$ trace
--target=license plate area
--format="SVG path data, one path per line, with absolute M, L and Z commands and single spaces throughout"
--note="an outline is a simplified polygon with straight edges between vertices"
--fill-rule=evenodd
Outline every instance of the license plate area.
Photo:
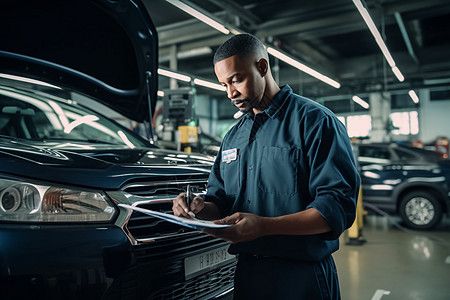
M 185 278 L 187 280 L 197 276 L 205 273 L 216 268 L 218 268 L 228 263 L 237 259 L 235 255 L 229 254 L 227 250 L 229 246 L 227 245 L 189 257 L 184 260 L 184 264 Z

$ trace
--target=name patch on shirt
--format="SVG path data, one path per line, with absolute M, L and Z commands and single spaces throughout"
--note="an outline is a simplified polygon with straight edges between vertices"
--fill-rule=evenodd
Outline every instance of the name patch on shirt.
M 237 159 L 237 150 L 236 148 L 232 148 L 234 149 L 224 150 L 222 152 L 222 161 L 228 163 Z

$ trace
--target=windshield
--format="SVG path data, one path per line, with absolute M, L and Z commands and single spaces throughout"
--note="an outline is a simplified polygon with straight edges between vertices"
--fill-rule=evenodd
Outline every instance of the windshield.
M 131 148 L 146 146 L 145 141 L 134 135 L 130 131 L 109 119 L 82 106 L 76 104 L 70 100 L 66 100 L 50 95 L 46 95 L 42 92 L 36 93 L 30 93 L 14 89 L 4 88 L 0 88 L 0 135 L 15 138 L 26 139 L 45 142 L 58 140 L 95 143 L 101 143 L 119 145 L 125 146 Z

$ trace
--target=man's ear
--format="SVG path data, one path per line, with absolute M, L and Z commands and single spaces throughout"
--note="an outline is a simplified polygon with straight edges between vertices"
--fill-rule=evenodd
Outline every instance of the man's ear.
M 260 58 L 260 59 L 257 63 L 257 68 L 262 77 L 263 77 L 267 74 L 269 67 L 268 61 L 264 58 Z

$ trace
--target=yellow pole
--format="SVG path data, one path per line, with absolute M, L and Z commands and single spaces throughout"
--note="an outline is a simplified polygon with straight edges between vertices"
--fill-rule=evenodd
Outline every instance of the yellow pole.
M 361 245 L 365 243 L 366 241 L 362 236 L 363 220 L 363 216 L 365 213 L 363 206 L 362 187 L 363 186 L 360 186 L 357 203 L 356 212 L 356 217 L 354 222 L 350 228 L 348 230 L 348 235 L 349 241 L 346 243 L 349 245 Z

